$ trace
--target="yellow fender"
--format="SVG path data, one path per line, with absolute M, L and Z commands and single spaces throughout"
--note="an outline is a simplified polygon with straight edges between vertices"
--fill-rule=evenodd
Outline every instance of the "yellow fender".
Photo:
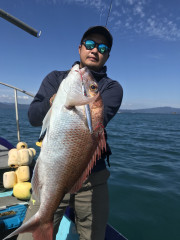
M 17 198 L 21 200 L 29 200 L 31 197 L 31 183 L 29 182 L 20 182 L 22 183 L 18 183 L 14 186 L 13 191 L 13 195 Z

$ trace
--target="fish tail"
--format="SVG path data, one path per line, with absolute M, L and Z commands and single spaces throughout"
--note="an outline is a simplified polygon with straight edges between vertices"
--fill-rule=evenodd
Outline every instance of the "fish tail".
M 38 212 L 36 214 L 20 227 L 9 235 L 2 240 L 4 240 L 8 239 L 19 234 L 27 232 L 32 232 L 33 239 L 36 240 L 52 240 L 53 238 L 53 222 L 42 224 L 40 224 L 40 218 Z

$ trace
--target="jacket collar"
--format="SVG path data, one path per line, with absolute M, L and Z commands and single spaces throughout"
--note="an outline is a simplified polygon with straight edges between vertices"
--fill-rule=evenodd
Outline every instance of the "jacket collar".
M 90 71 L 95 79 L 96 81 L 100 81 L 102 78 L 107 77 L 106 70 L 107 72 L 107 67 L 105 66 L 103 66 L 101 70 L 98 72 L 91 70 Z M 74 66 L 76 64 L 81 64 L 79 63 L 81 62 L 77 61 L 72 65 Z

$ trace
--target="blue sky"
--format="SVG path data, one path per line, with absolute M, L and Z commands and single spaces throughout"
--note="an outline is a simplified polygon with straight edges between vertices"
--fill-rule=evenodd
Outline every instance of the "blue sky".
M 108 76 L 120 82 L 124 90 L 124 96 L 122 108 L 127 109 L 132 109 L 165 106 L 180 107 L 180 17 L 179 13 L 180 5 L 180 0 L 113 0 L 112 8 L 108 24 L 107 26 L 111 32 L 114 38 L 114 44 L 109 59 L 106 64 L 108 69 Z M 42 31 L 41 38 L 36 38 L 32 36 L 1 18 L 0 19 L 0 82 L 4 82 L 35 94 L 37 91 L 44 77 L 50 72 L 54 70 L 65 70 L 70 69 L 75 60 L 79 60 L 78 48 L 81 37 L 87 28 L 94 25 L 105 25 L 110 1 L 92 0 L 33 0 L 29 1 L 21 0 L 0 0 L 0 8 L 23 21 L 38 30 Z M 0 85 L 0 102 L 14 102 L 13 91 Z M 19 103 L 29 103 L 32 99 L 25 96 L 19 93 Z

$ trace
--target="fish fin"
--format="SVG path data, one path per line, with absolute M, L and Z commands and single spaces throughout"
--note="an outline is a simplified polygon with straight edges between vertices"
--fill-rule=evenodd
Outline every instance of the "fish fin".
M 75 193 L 76 192 L 81 188 L 83 183 L 87 178 L 91 172 L 91 171 L 96 163 L 96 159 L 98 159 L 98 161 L 101 157 L 103 149 L 106 151 L 106 142 L 104 132 L 104 130 L 101 135 L 99 137 L 98 145 L 88 165 L 85 170 L 81 176 L 71 189 L 69 192 L 71 193 Z
M 51 115 L 52 110 L 52 106 L 47 113 L 44 118 L 42 127 L 41 132 L 39 138 L 39 140 L 43 139 L 46 133 L 47 128 L 49 127 Z
M 19 234 L 27 232 L 32 232 L 33 238 L 35 240 L 52 240 L 53 238 L 53 222 L 44 224 L 42 225 L 40 224 L 40 220 L 38 212 L 36 214 L 20 227 L 5 238 L 2 240 L 8 239 Z
M 88 104 L 96 100 L 99 95 L 99 93 L 97 93 L 97 95 L 93 97 L 89 97 L 82 95 L 84 94 L 79 94 L 78 91 L 76 93 L 76 89 L 73 89 L 73 91 L 71 91 L 71 94 L 67 94 L 66 102 L 65 103 L 65 107 L 67 108 L 71 108 L 75 106 L 80 106 Z

